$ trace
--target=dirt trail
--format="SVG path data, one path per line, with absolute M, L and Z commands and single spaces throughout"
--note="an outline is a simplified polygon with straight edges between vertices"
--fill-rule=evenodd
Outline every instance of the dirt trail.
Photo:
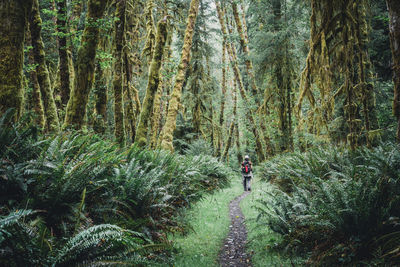
M 219 262 L 222 267 L 230 266 L 231 267 L 238 267 L 251 266 L 251 257 L 246 253 L 245 249 L 247 241 L 247 231 L 244 222 L 245 219 L 239 205 L 240 201 L 246 197 L 250 192 L 246 191 L 241 195 L 237 197 L 231 201 L 229 206 L 231 221 L 230 230 L 228 235 L 220 252 L 219 258 Z

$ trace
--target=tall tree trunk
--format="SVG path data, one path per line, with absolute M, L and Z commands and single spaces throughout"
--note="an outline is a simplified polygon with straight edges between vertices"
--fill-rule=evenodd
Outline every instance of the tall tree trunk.
M 64 128 L 71 127 L 76 129 L 80 129 L 83 127 L 89 93 L 93 84 L 94 76 L 96 51 L 98 42 L 99 29 L 95 22 L 102 17 L 106 7 L 107 1 L 88 0 L 87 22 L 83 33 L 81 45 L 78 51 L 76 66 L 76 71 L 73 88 L 71 92 L 66 111 L 66 115 L 64 123 Z
M 222 93 L 221 98 L 220 115 L 219 122 L 219 135 L 217 149 L 217 157 L 220 157 L 221 154 L 223 134 L 224 113 L 225 106 L 226 90 L 226 44 L 227 46 L 226 40 L 226 36 L 223 36 L 222 49 L 222 72 L 221 89 Z
M 161 103 L 163 93 L 166 86 L 167 79 L 161 79 L 155 96 L 152 114 L 152 120 L 151 129 L 152 133 L 150 139 L 150 145 L 153 150 L 157 147 L 159 133 L 160 133 L 162 106 L 162 101 Z M 173 32 L 171 30 L 174 28 L 169 27 L 164 51 L 163 62 L 168 62 L 172 54 L 172 50 L 171 48 Z M 162 74 L 165 70 L 165 63 L 162 67 L 161 72 Z
M 386 0 L 389 12 L 390 24 L 389 23 L 390 35 L 391 47 L 393 59 L 393 71 L 394 91 L 393 112 L 396 117 L 398 121 L 396 136 L 397 142 L 400 142 L 400 2 L 397 0 Z
M 231 124 L 230 125 L 227 141 L 225 143 L 225 147 L 222 156 L 222 161 L 226 160 L 228 155 L 229 150 L 232 144 L 232 140 L 234 136 L 235 124 L 237 113 L 237 96 L 236 87 L 235 85 L 234 100 L 233 115 Z
M 44 129 L 46 124 L 45 121 L 44 111 L 43 106 L 42 99 L 40 91 L 40 86 L 37 78 L 36 69 L 32 68 L 30 71 L 30 78 L 32 85 L 33 88 L 32 93 L 33 109 L 36 116 L 36 123 L 39 127 L 39 128 L 43 130 Z M 30 50 L 28 56 L 29 60 L 29 64 L 34 65 L 35 63 L 33 52 L 34 51 Z M 26 36 L 27 40 L 26 43 L 31 46 L 31 39 L 30 35 L 31 35 L 29 30 L 28 28 L 26 32 Z
M 45 55 L 44 44 L 42 40 L 41 33 L 42 27 L 41 29 L 42 22 L 39 11 L 39 4 L 38 0 L 34 0 L 30 17 L 30 22 L 31 42 L 32 42 L 34 58 L 37 65 L 36 71 L 38 80 L 40 87 L 43 102 L 44 106 L 44 110 L 46 118 L 46 127 L 48 131 L 53 132 L 59 130 L 59 121 L 55 102 L 48 69 L 46 63 L 45 59 Z
M 236 54 L 236 50 L 233 44 L 231 42 L 227 47 L 228 53 L 234 74 L 236 80 L 239 87 L 239 91 L 244 102 L 247 107 L 249 107 L 250 103 L 246 94 L 237 61 Z M 250 107 L 248 110 L 248 117 L 250 121 L 250 126 L 255 138 L 256 144 L 256 151 L 259 161 L 263 161 L 265 158 L 264 152 L 265 153 L 263 141 L 263 136 L 261 131 L 257 128 L 254 114 Z M 223 35 L 227 36 L 227 33 L 223 15 L 219 2 L 215 1 L 217 9 L 218 17 L 220 22 L 221 28 Z
M 182 87 L 184 82 L 186 70 L 189 63 L 190 58 L 190 54 L 195 23 L 198 12 L 199 6 L 199 0 L 192 0 L 190 6 L 189 13 L 186 30 L 185 29 L 184 44 L 182 50 L 181 60 L 178 67 L 178 71 L 176 77 L 175 83 L 172 94 L 169 104 L 166 122 L 163 129 L 162 135 L 161 148 L 167 150 L 173 151 L 174 150 L 172 142 L 173 140 L 173 134 L 176 128 L 176 119 L 180 102 L 182 91 Z
M 114 57 L 114 77 L 113 81 L 114 97 L 114 110 L 115 130 L 114 134 L 117 142 L 122 145 L 125 141 L 124 113 L 123 94 L 123 63 L 122 52 L 124 44 L 125 17 L 126 0 L 120 0 L 117 2 L 116 13 L 116 17 L 119 19 L 115 21 L 115 25 L 114 48 L 113 59 Z
M 235 21 L 235 22 L 240 39 L 240 43 L 243 51 L 245 55 L 245 63 L 248 77 L 249 77 L 250 84 L 252 91 L 253 96 L 255 97 L 256 102 L 260 102 L 257 97 L 258 89 L 256 85 L 252 62 L 250 60 L 250 52 L 248 47 L 247 32 L 245 32 L 246 27 L 243 27 L 243 26 L 238 10 L 236 2 L 232 2 L 232 8 Z M 243 16 L 244 18 L 244 13 Z
M 107 115 L 106 113 L 107 109 L 107 87 L 106 83 L 107 83 L 103 68 L 99 61 L 96 65 L 95 75 L 94 90 L 95 101 L 94 120 L 93 128 L 96 133 L 104 134 L 106 129 Z
M 160 80 L 160 71 L 162 63 L 162 58 L 167 37 L 167 22 L 166 17 L 158 22 L 157 29 L 155 46 L 151 63 L 149 71 L 149 75 L 145 98 L 144 97 L 141 114 L 140 112 L 139 122 L 135 139 L 135 143 L 141 147 L 146 146 L 147 142 L 147 136 L 149 124 L 154 106 L 154 100 Z
M 58 40 L 59 62 L 60 83 L 61 101 L 64 106 L 68 105 L 67 104 L 69 99 L 71 89 L 70 80 L 70 74 L 68 53 L 67 42 L 67 37 L 68 31 L 66 22 L 67 18 L 67 9 L 66 0 L 58 0 L 57 3 L 57 22 Z
M 32 6 L 32 1 L 19 0 L 11 1 L 6 1 L 2 0 L 0 3 L 0 30 L 1 34 L 0 41 L 0 117 L 8 108 L 16 108 L 16 113 L 13 120 L 17 120 L 21 115 L 23 103 L 23 90 L 22 81 L 23 77 L 22 72 L 24 57 L 25 26 L 27 23 L 27 18 Z

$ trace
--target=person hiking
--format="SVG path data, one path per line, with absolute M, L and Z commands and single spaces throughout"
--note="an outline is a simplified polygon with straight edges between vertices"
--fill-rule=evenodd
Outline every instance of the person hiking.
M 251 191 L 251 180 L 253 176 L 252 171 L 252 164 L 248 155 L 247 154 L 244 158 L 244 160 L 241 165 L 241 169 L 243 181 L 244 191 Z

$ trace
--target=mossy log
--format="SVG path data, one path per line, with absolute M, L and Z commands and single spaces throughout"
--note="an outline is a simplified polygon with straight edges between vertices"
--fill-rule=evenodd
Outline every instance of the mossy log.
M 148 132 L 149 124 L 154 106 L 154 99 L 158 89 L 160 81 L 160 71 L 162 63 L 162 58 L 167 38 L 167 20 L 168 19 L 164 18 L 158 22 L 157 27 L 156 39 L 154 51 L 152 60 L 150 65 L 148 81 L 145 97 L 143 101 L 142 108 L 139 119 L 135 140 L 136 144 L 141 147 L 147 145 L 147 136 Z
M 97 20 L 102 17 L 106 7 L 107 1 L 103 0 L 89 0 L 88 5 L 87 20 L 82 37 L 81 45 L 78 51 L 76 66 L 76 71 L 74 79 L 74 83 L 67 106 L 65 119 L 63 128 L 72 128 L 79 129 L 83 128 L 89 94 L 93 84 L 95 67 L 96 52 L 98 43 L 99 29 Z
M 33 53 L 35 61 L 37 65 L 36 71 L 38 80 L 40 87 L 46 120 L 46 127 L 48 131 L 53 132 L 58 131 L 60 126 L 55 102 L 51 85 L 50 75 L 46 64 L 45 57 L 45 50 L 41 35 L 42 26 L 42 22 L 39 11 L 40 9 L 38 0 L 34 0 L 30 17 L 29 23 L 31 35 L 31 40 L 33 48 Z
M 176 119 L 178 112 L 179 107 L 183 84 L 185 79 L 185 75 L 190 58 L 190 54 L 194 29 L 199 7 L 199 0 L 192 0 L 190 5 L 184 39 L 184 43 L 182 49 L 182 53 L 180 62 L 177 73 L 176 78 L 168 108 L 166 122 L 163 128 L 162 135 L 161 148 L 167 150 L 174 151 L 172 140 L 173 142 L 173 134 L 176 128 Z
M 16 0 L 12 1 L 0 1 L 0 30 L 1 34 L 0 41 L 0 117 L 8 108 L 16 108 L 16 113 L 13 120 L 17 120 L 21 114 L 23 103 L 23 99 L 22 72 L 24 56 L 25 25 L 27 24 L 27 17 L 32 5 L 32 1 L 22 0 Z

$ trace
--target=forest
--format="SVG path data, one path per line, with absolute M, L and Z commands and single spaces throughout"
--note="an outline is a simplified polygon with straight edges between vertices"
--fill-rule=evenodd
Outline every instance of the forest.
M 400 259 L 400 0 L 0 0 L 0 266 L 351 266 L 399 266 Z M 243 192 L 241 166 L 246 154 L 252 160 L 254 174 L 251 190 Z

